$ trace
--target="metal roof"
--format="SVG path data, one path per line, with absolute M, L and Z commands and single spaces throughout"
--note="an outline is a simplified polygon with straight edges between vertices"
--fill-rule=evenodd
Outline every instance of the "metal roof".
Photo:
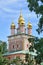
M 2 55 L 5 56 L 6 56 L 14 54 L 30 54 L 34 56 L 38 56 L 37 55 L 35 52 L 31 52 L 28 50 L 23 50 L 19 51 L 13 52 L 8 52 Z

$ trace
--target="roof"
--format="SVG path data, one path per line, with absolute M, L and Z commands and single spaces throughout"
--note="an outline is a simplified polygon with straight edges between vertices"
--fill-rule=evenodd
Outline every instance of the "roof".
M 34 56 L 36 56 L 38 55 L 34 52 L 29 52 L 29 50 L 23 50 L 21 51 L 12 52 L 8 52 L 2 55 L 5 56 L 6 56 L 14 54 L 30 54 Z
M 17 34 L 8 36 L 8 38 L 20 35 L 26 35 L 31 37 L 35 37 L 33 35 L 29 35 L 25 33 L 21 33 Z
M 32 28 L 32 24 L 29 22 L 28 21 L 28 25 L 27 25 L 30 30 Z

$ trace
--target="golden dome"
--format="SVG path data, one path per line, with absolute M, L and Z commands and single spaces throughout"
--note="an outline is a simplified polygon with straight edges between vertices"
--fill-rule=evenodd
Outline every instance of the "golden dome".
M 12 22 L 11 26 L 11 30 L 13 28 L 14 30 L 15 26 L 14 22 Z
M 27 26 L 29 27 L 27 28 L 32 28 L 32 25 L 29 21 Z
M 25 24 L 24 19 L 21 12 L 20 11 L 20 16 L 18 22 L 20 24 L 24 24 L 24 22 Z
M 18 24 L 23 25 L 26 23 L 23 21 L 22 21 Z

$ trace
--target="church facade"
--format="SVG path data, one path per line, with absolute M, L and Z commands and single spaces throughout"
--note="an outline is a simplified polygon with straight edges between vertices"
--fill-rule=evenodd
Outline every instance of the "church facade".
M 17 57 L 22 58 L 20 59 L 25 59 L 25 54 L 29 52 L 29 48 L 31 44 L 32 43 L 29 43 L 28 39 L 33 37 L 32 34 L 32 24 L 29 22 L 28 21 L 27 28 L 26 27 L 25 28 L 25 23 L 24 19 L 22 15 L 22 14 L 21 12 L 18 20 L 18 26 L 17 29 L 15 25 L 13 21 L 10 28 L 11 32 L 11 34 L 12 35 L 8 36 L 8 41 L 9 45 L 8 52 L 4 54 L 4 56 L 11 60 L 16 58 Z M 27 34 L 26 32 L 26 28 L 27 30 Z M 17 33 L 15 31 L 16 29 Z

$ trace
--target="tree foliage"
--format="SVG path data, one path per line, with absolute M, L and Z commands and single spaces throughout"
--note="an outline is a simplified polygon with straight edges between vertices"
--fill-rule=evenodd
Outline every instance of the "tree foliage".
M 26 54 L 25 61 L 26 59 L 27 65 L 34 65 L 34 61 L 36 65 L 35 58 L 34 59 L 32 54 Z M 33 51 L 35 50 L 34 45 L 34 38 L 30 38 L 28 39 L 31 44 L 29 48 L 29 52 L 33 52 L 33 54 L 37 52 Z M 34 55 L 34 57 L 35 57 L 35 56 Z
M 0 65 L 9 65 L 10 64 L 8 59 L 4 57 L 2 51 L 0 53 Z M 0 45 L 0 47 L 1 47 L 1 46 Z
M 29 65 L 33 65 L 34 63 L 32 59 L 32 56 L 30 54 L 26 54 L 25 61 L 27 62 L 24 64 Z
M 9 65 L 9 60 L 7 58 L 3 57 L 3 56 L 0 52 L 0 65 Z
M 37 50 L 38 54 L 38 56 L 36 58 L 38 63 L 40 63 L 43 59 L 43 38 L 39 39 L 39 40 L 35 45 L 35 49 Z
M 38 54 L 35 58 L 37 63 L 39 63 L 40 64 L 43 59 L 43 38 L 40 38 L 40 39 L 37 37 L 36 36 L 33 40 L 34 41 L 29 41 L 31 42 L 35 45 L 34 46 L 33 48 L 31 45 L 29 49 L 32 51 L 34 47 L 36 50 L 37 50 L 37 54 Z M 31 38 L 29 39 L 32 40 Z
M 14 60 L 10 63 L 17 65 L 21 65 L 22 63 L 21 64 L 21 59 L 18 57 L 15 58 L 17 59 L 12 59 Z
M 1 42 L 0 45 L 0 65 L 9 65 L 9 61 L 8 63 L 9 60 L 7 58 L 3 57 L 3 52 L 4 54 L 7 50 L 7 46 L 6 42 L 4 42 L 0 41 Z
M 6 42 L 2 42 L 0 45 L 0 52 L 3 53 L 7 52 L 7 46 Z
M 43 38 L 40 38 L 40 39 L 37 37 L 33 38 L 35 39 L 30 38 L 29 40 L 28 38 L 29 42 L 31 42 L 35 45 L 31 46 L 30 46 L 29 50 L 32 51 L 33 51 L 33 48 L 37 49 L 36 50 L 37 55 L 38 54 L 35 58 L 36 59 L 36 63 L 40 64 L 43 59 Z M 28 58 L 27 56 L 29 55 L 25 56 Z
M 27 0 L 29 9 L 32 13 L 33 10 L 37 15 L 39 17 L 40 16 L 39 22 L 38 25 L 38 29 L 35 30 L 38 31 L 39 35 L 41 31 L 42 33 L 43 29 L 43 0 Z

